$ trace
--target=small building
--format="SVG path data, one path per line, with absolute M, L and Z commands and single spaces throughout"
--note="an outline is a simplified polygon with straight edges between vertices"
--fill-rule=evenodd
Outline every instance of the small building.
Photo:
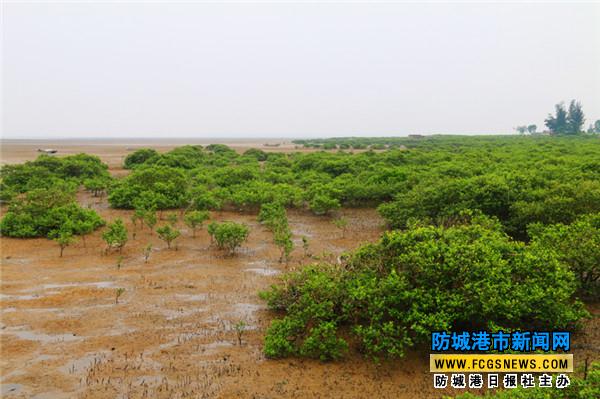
M 418 134 L 410 134 L 409 133 L 408 138 L 416 139 L 420 139 L 425 137 L 424 135 Z

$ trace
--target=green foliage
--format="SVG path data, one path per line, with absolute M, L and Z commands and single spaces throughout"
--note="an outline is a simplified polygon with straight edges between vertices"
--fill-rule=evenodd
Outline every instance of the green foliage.
M 546 125 L 551 132 L 557 134 L 567 134 L 572 135 L 581 133 L 585 121 L 585 117 L 580 103 L 572 100 L 569 106 L 568 113 L 563 103 L 557 104 L 555 107 L 555 115 L 549 115 L 545 121 Z
M 162 166 L 157 166 L 147 167 L 138 166 L 132 173 L 123 179 L 116 181 L 111 188 L 108 199 L 111 205 L 116 208 L 120 208 L 131 209 L 135 208 L 154 209 L 168 209 L 180 207 L 184 204 L 187 185 L 185 174 L 179 169 Z
M 288 222 L 286 210 L 281 203 L 275 202 L 276 203 L 264 204 L 262 205 L 258 216 L 258 220 L 269 228 L 273 233 L 274 242 L 280 249 L 281 253 L 279 262 L 285 261 L 287 262 L 293 249 L 292 233 Z
M 128 155 L 127 156 L 124 161 L 124 169 L 131 169 L 146 162 L 151 159 L 155 158 L 159 156 L 158 152 L 154 149 L 144 148 L 145 149 L 140 149 Z
M 149 210 L 144 212 L 143 220 L 146 225 L 150 228 L 151 234 L 153 230 L 158 221 L 158 219 L 155 211 L 151 210 Z
M 285 223 L 277 224 L 273 230 L 274 243 L 280 248 L 281 253 L 280 257 L 279 262 L 288 261 L 291 253 L 294 247 L 292 239 L 292 233 L 287 223 L 287 218 Z
M 87 234 L 101 226 L 105 223 L 96 212 L 90 209 L 84 209 L 77 205 L 75 201 L 74 193 L 59 187 L 49 189 L 34 189 L 15 199 L 9 207 L 7 212 L 0 223 L 0 230 L 3 236 L 22 238 L 45 237 L 52 232 L 67 228 L 74 234 Z
M 431 331 L 450 330 L 467 326 L 471 329 L 562 329 L 574 327 L 586 313 L 581 303 L 573 299 L 576 286 L 573 274 L 554 253 L 534 244 L 528 245 L 511 240 L 502 230 L 498 222 L 485 217 L 466 215 L 449 227 L 410 225 L 408 230 L 386 232 L 378 243 L 365 245 L 351 255 L 345 266 L 315 266 L 287 275 L 281 284 L 261 294 L 272 310 L 284 310 L 286 315 L 269 329 L 265 343 L 265 353 L 269 356 L 305 355 L 315 357 L 315 353 L 303 347 L 312 330 L 323 323 L 327 323 L 328 337 L 339 336 L 339 329 L 347 326 L 358 340 L 360 350 L 370 357 L 401 357 L 409 346 L 426 344 Z M 328 348 L 322 358 L 336 358 Z
M 268 157 L 267 153 L 259 149 L 252 148 L 247 150 L 242 154 L 246 157 L 251 157 L 257 160 L 258 161 L 266 161 Z
M 246 241 L 249 234 L 249 229 L 246 225 L 228 221 L 221 223 L 213 222 L 209 225 L 208 230 L 209 233 L 216 243 L 219 249 L 223 249 L 228 251 L 230 255 L 234 254 L 236 248 L 238 248 L 245 241 Z
M 22 164 L 1 166 L 0 173 L 3 189 L 15 193 L 23 193 L 37 189 L 50 189 L 58 185 L 70 186 L 71 191 L 88 179 L 101 179 L 106 181 L 110 180 L 106 164 L 102 163 L 98 157 L 85 154 L 78 154 L 61 158 L 47 155 L 40 155 L 36 160 L 26 162 Z
M 178 213 L 172 212 L 170 213 L 168 213 L 166 218 L 169 223 L 174 226 L 175 225 L 177 224 L 179 218 L 177 214 Z
M 51 235 L 52 239 L 57 242 L 60 248 L 60 257 L 62 257 L 64 249 L 68 246 L 76 242 L 76 238 L 73 235 L 72 229 L 64 228 L 60 229 L 60 230 L 52 232 Z
M 530 225 L 530 233 L 532 240 L 532 245 L 536 245 L 546 250 L 555 252 L 557 257 L 572 270 L 576 276 L 582 295 L 596 299 L 600 298 L 600 213 L 582 216 L 570 225 L 558 224 L 546 226 L 540 224 Z
M 193 232 L 193 237 L 195 237 L 197 229 L 202 227 L 202 225 L 205 221 L 209 219 L 209 213 L 206 211 L 190 211 L 185 214 L 184 218 L 184 222 L 187 226 L 191 228 Z
M 96 177 L 85 179 L 83 182 L 84 186 L 88 191 L 92 192 L 94 196 L 100 196 L 103 192 L 107 190 L 110 185 L 112 180 L 108 177 L 103 176 L 101 177 Z
M 156 230 L 160 239 L 166 242 L 169 249 L 171 248 L 171 244 L 173 240 L 174 240 L 180 236 L 180 231 L 172 227 L 172 226 L 168 224 L 161 227 Z
M 116 218 L 114 222 L 110 223 L 105 230 L 102 235 L 103 240 L 107 243 L 109 249 L 116 248 L 121 252 L 123 247 L 127 243 L 128 239 L 127 230 L 124 224 L 122 219 Z
M 563 389 L 557 389 L 540 387 L 526 388 L 518 387 L 518 388 L 493 391 L 488 391 L 482 396 L 477 395 L 470 393 L 465 393 L 454 398 L 459 399 L 476 399 L 480 398 L 499 399 L 595 399 L 600 397 L 600 362 L 593 362 L 586 378 L 583 378 L 570 375 L 571 382 L 570 386 Z
M 184 146 L 150 158 L 137 165 L 133 173 L 109 188 L 111 206 L 121 208 L 142 207 L 148 209 L 184 208 L 190 210 L 230 210 L 256 211 L 264 204 L 277 202 L 288 208 L 308 208 L 319 214 L 329 213 L 341 207 L 375 207 L 382 204 L 381 213 L 393 228 L 405 228 L 412 217 L 441 224 L 451 223 L 458 214 L 467 209 L 498 217 L 505 229 L 512 237 L 527 240 L 527 224 L 538 222 L 546 224 L 570 223 L 580 215 L 600 211 L 600 163 L 600 143 L 595 137 L 576 135 L 553 137 L 538 135 L 501 137 L 430 136 L 421 138 L 341 138 L 302 141 L 297 143 L 342 148 L 386 148 L 382 151 L 344 152 L 266 153 L 256 148 L 241 155 L 225 146 Z M 14 198 L 13 191 L 7 190 L 6 199 Z M 568 122 L 569 111 L 565 110 L 564 123 Z
M 317 194 L 310 200 L 309 207 L 316 215 L 326 215 L 332 211 L 340 208 L 340 201 L 325 194 Z

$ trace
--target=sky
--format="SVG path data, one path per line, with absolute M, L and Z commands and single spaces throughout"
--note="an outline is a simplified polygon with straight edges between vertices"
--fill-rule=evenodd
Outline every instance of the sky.
M 544 119 L 559 101 L 581 100 L 587 125 L 600 117 L 600 2 L 520 3 L 271 2 L 2 2 L 2 138 L 181 137 L 209 138 L 375 136 L 403 136 L 409 134 L 511 134 L 515 125 L 536 124 L 542 131 Z

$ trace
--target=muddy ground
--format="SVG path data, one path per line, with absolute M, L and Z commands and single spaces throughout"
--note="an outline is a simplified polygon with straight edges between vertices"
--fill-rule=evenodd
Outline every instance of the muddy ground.
M 276 398 L 280 397 L 301 398 L 440 398 L 442 393 L 433 389 L 427 353 L 411 353 L 403 360 L 376 366 L 352 351 L 345 361 L 326 363 L 301 359 L 268 360 L 262 355 L 263 338 L 269 323 L 276 315 L 266 310 L 257 293 L 277 281 L 278 275 L 311 262 L 302 252 L 301 237 L 308 237 L 311 253 L 334 261 L 343 252 L 355 248 L 362 242 L 376 240 L 381 232 L 381 220 L 374 210 L 344 210 L 343 214 L 350 222 L 344 234 L 328 219 L 297 211 L 288 212 L 296 246 L 288 265 L 278 262 L 279 252 L 272 242 L 272 234 L 256 222 L 256 215 L 224 212 L 211 213 L 214 220 L 231 220 L 248 224 L 251 228 L 249 239 L 234 257 L 228 257 L 214 248 L 206 231 L 199 231 L 195 237 L 179 222 L 182 235 L 176 242 L 177 248 L 170 249 L 146 228 L 137 227 L 122 253 L 103 254 L 104 244 L 99 230 L 66 250 L 61 259 L 56 243 L 45 239 L 22 240 L 1 238 L 1 281 L 0 370 L 3 398 Z M 600 343 L 600 309 L 594 307 L 595 317 L 575 339 L 575 364 L 580 366 L 585 358 L 600 357 L 590 347 Z M 79 193 L 80 204 L 96 209 L 107 222 L 119 217 L 124 219 L 130 232 L 134 231 L 129 211 L 109 209 L 106 199 Z M 97 154 L 110 163 L 112 172 L 120 175 L 119 161 L 124 154 L 106 146 L 103 152 L 91 147 L 81 151 Z M 240 346 L 235 326 L 241 320 L 246 324 Z M 26 154 L 4 148 L 3 153 L 23 158 Z M 152 243 L 152 250 L 147 264 L 144 259 L 144 248 Z M 115 303 L 119 287 L 125 290 Z

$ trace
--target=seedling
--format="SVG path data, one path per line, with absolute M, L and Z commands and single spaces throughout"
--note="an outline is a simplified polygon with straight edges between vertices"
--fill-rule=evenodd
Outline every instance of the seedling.
M 345 236 L 346 229 L 348 224 L 348 220 L 347 219 L 343 217 L 339 217 L 339 218 L 333 220 L 334 225 L 339 229 L 342 231 L 342 238 L 346 237 Z
M 115 292 L 115 304 L 118 304 L 119 298 L 125 291 L 125 288 L 119 287 L 121 288 L 117 288 Z
M 246 322 L 242 320 L 239 320 L 234 326 L 236 333 L 238 344 L 240 347 L 242 344 L 242 338 L 247 326 Z
M 309 251 L 309 242 L 307 237 L 306 236 L 302 236 L 302 244 L 304 252 L 304 257 L 306 257 L 310 256 Z
M 152 249 L 152 245 L 151 243 L 147 245 L 144 250 L 144 259 L 145 263 L 147 263 L 151 253 Z

